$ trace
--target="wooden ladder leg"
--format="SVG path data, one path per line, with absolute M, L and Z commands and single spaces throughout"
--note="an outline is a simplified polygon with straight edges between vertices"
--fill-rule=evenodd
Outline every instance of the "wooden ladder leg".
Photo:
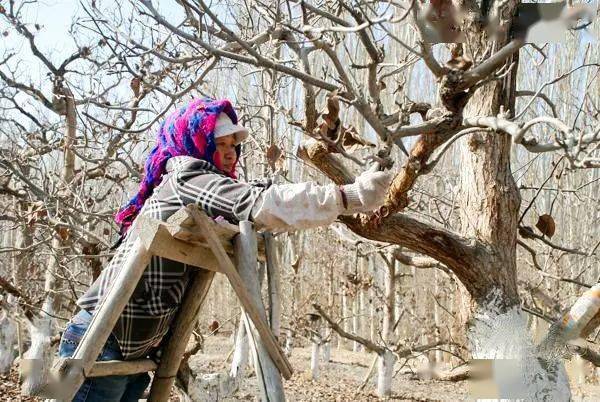
M 197 272 L 192 283 L 188 288 L 175 322 L 169 342 L 165 345 L 159 366 L 155 373 L 149 397 L 149 402 L 164 402 L 168 400 L 172 386 L 173 386 L 184 352 L 197 320 L 199 312 L 205 299 L 213 279 L 215 272 L 202 269 Z
M 257 269 L 257 244 L 256 233 L 251 222 L 245 221 L 240 223 L 240 233 L 235 242 L 235 252 L 238 271 L 245 285 L 252 302 L 258 310 L 262 320 L 267 323 L 266 312 L 262 301 Z M 286 401 L 280 372 L 268 351 L 256 328 L 245 312 L 243 316 L 249 338 L 252 354 L 255 361 L 255 367 L 263 401 L 275 402 Z
M 281 334 L 281 284 L 280 267 L 277 260 L 275 241 L 271 232 L 265 232 L 264 235 L 265 250 L 267 270 L 267 277 L 269 301 L 269 323 L 274 336 L 279 342 Z
M 261 300 L 262 313 L 248 290 L 248 282 L 244 280 L 224 249 L 212 227 L 213 223 L 205 214 L 192 211 L 205 238 L 220 266 L 220 272 L 225 273 L 239 300 L 246 313 L 252 321 L 258 333 L 263 344 L 283 377 L 289 379 L 293 373 L 292 367 L 282 351 L 267 322 L 264 307 Z M 257 274 L 256 270 L 257 258 L 256 235 L 250 222 L 240 223 L 240 233 L 243 229 L 244 233 L 239 234 L 236 239 L 236 253 L 238 260 L 245 257 L 245 262 L 251 269 L 246 270 L 248 279 L 256 281 Z M 253 238 L 254 244 L 253 248 L 244 246 L 241 242 L 245 241 L 249 235 Z M 247 250 L 247 255 L 242 256 L 242 250 Z M 257 284 L 254 288 L 261 292 Z
M 59 368 L 61 372 L 61 385 L 64 393 L 60 396 L 69 402 L 73 398 L 85 379 L 86 373 L 90 372 L 95 362 L 118 319 L 144 272 L 151 259 L 151 255 L 143 245 L 141 239 L 137 238 L 134 242 L 126 260 L 110 290 L 109 290 L 103 303 L 98 307 L 93 316 L 89 327 L 71 358 L 61 361 L 67 364 Z

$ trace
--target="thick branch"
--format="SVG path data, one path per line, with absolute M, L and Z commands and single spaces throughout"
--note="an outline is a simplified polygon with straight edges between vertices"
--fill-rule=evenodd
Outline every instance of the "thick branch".
M 494 54 L 476 67 L 466 72 L 463 76 L 463 80 L 461 84 L 456 90 L 464 90 L 476 84 L 480 81 L 491 75 L 507 61 L 509 57 L 519 50 L 525 43 L 522 39 L 514 39 Z
M 588 347 L 581 346 L 575 345 L 570 345 L 569 348 L 574 353 L 578 354 L 582 358 L 590 362 L 596 367 L 600 367 L 600 354 Z

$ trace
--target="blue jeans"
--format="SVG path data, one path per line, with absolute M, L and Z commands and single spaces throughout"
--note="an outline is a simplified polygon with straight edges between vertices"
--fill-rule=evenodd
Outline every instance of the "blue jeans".
M 72 402 L 127 402 L 138 401 L 150 382 L 150 376 L 146 373 L 130 375 L 121 375 L 87 378 L 82 385 L 75 396 Z M 60 341 L 59 352 L 59 357 L 71 357 L 88 327 L 92 316 L 86 310 L 80 310 L 67 325 Z M 124 360 L 116 338 L 111 333 L 97 361 L 118 360 Z

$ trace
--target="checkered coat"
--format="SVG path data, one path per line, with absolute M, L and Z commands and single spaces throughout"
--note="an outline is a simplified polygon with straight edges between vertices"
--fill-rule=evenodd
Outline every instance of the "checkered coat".
M 167 173 L 152 195 L 146 202 L 140 213 L 164 221 L 181 208 L 195 202 L 211 217 L 221 216 L 233 223 L 251 219 L 251 211 L 258 197 L 270 185 L 266 183 L 244 183 L 226 176 L 211 164 L 205 161 L 186 156 L 170 158 L 167 167 Z M 186 287 L 194 272 L 185 264 L 155 256 L 148 266 L 113 330 L 114 335 L 118 341 L 125 360 L 136 359 L 150 355 L 168 332 L 182 300 Z M 134 239 L 127 236 L 117 250 L 116 254 L 94 283 L 76 303 L 91 314 L 102 302 L 132 247 Z

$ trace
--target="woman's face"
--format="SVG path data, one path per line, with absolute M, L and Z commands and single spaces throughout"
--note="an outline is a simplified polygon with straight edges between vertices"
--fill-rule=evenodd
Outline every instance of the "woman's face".
M 237 158 L 237 155 L 235 149 L 235 134 L 230 134 L 232 135 L 223 136 L 215 139 L 216 147 L 216 151 L 219 155 L 223 171 L 227 173 L 231 171 L 233 168 Z

